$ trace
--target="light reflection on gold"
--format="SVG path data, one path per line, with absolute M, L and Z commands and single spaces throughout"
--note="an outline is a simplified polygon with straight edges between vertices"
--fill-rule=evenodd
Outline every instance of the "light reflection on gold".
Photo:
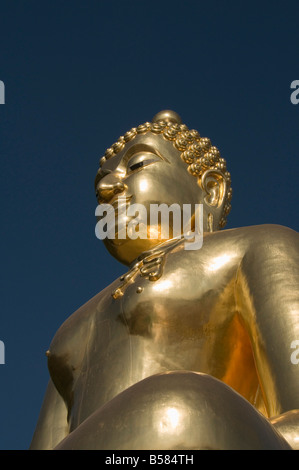
M 177 429 L 178 425 L 180 422 L 180 414 L 178 410 L 173 407 L 169 407 L 165 410 L 167 411 L 162 410 L 161 417 L 157 416 L 156 419 L 159 424 L 158 428 L 160 433 L 169 433 L 173 434 Z
M 216 271 L 219 269 L 220 269 L 226 265 L 230 260 L 230 256 L 226 254 L 219 256 L 214 258 L 212 262 L 209 264 L 208 269 L 208 270 L 212 271 Z
M 162 292 L 172 287 L 173 286 L 173 282 L 169 279 L 161 279 L 159 282 L 153 285 L 153 291 L 157 291 Z
M 140 182 L 139 187 L 140 191 L 143 192 L 147 190 L 148 188 L 148 181 L 147 183 L 146 179 L 144 179 Z

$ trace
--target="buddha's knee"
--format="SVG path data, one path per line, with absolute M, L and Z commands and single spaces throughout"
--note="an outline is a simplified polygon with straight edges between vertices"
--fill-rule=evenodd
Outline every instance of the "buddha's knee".
M 63 441 L 56 449 L 138 449 L 172 450 L 179 449 L 280 449 L 289 448 L 287 444 L 273 428 L 269 422 L 244 399 L 223 383 L 208 375 L 182 371 L 162 374 L 149 377 L 132 386 L 117 396 L 87 419 Z

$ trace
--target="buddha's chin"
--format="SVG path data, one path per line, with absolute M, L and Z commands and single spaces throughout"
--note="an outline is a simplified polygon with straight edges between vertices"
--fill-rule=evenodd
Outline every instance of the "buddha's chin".
M 163 241 L 156 239 L 142 239 L 138 238 L 134 240 L 130 239 L 109 239 L 104 239 L 104 244 L 111 255 L 119 261 L 124 264 L 128 266 L 130 265 L 143 253 L 154 248 L 154 247 L 158 245 Z

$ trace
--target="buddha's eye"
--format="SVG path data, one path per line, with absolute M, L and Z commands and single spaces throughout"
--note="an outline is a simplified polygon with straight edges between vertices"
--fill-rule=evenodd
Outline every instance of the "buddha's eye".
M 141 161 L 139 162 L 129 166 L 129 168 L 132 172 L 133 171 L 143 166 L 144 166 L 144 161 Z
M 156 162 L 161 161 L 161 158 L 154 154 L 149 152 L 138 152 L 140 153 L 134 155 L 128 162 L 127 166 L 128 170 L 128 173 L 131 173 L 135 171 L 152 163 Z

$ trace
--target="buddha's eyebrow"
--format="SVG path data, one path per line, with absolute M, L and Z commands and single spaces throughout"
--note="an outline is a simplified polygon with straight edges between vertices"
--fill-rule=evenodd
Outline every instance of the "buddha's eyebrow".
M 158 151 L 158 150 L 151 145 L 138 143 L 129 148 L 122 158 L 124 162 L 130 161 L 129 160 L 135 153 L 145 151 L 143 152 L 148 152 L 154 154 L 160 158 L 163 159 L 162 155 Z

